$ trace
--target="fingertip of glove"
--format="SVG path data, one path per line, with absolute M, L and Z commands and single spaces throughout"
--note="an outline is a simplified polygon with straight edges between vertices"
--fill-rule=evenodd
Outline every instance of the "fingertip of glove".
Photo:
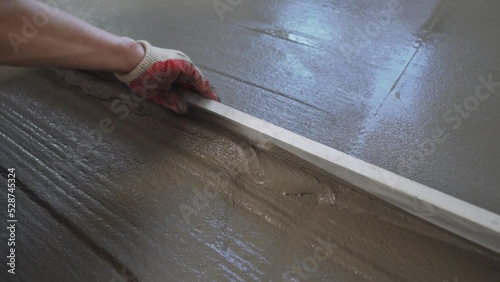
M 210 94 L 209 94 L 211 99 L 212 99 L 218 102 L 221 102 L 221 100 L 217 93 L 212 89 L 211 88 Z

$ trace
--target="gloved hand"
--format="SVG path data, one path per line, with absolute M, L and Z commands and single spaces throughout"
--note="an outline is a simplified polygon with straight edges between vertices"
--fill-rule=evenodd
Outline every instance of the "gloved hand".
M 179 51 L 154 47 L 146 41 L 136 41 L 145 48 L 145 56 L 136 68 L 130 72 L 125 74 L 115 74 L 117 78 L 124 82 L 139 96 L 143 96 L 180 114 L 184 114 L 188 112 L 188 104 L 182 97 L 171 89 L 174 84 L 197 93 L 206 98 L 218 101 L 220 101 L 209 82 L 192 62 L 189 57 Z

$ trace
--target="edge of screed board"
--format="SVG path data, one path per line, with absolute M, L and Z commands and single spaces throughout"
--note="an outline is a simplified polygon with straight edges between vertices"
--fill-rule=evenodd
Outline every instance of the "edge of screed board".
M 191 106 L 201 109 L 218 117 L 225 122 L 221 125 L 256 142 L 256 146 L 266 149 L 271 145 L 275 145 L 328 172 L 416 216 L 500 254 L 500 215 L 491 212 L 421 184 L 371 164 L 269 123 L 217 102 L 205 99 L 193 93 L 181 90 L 182 94 Z

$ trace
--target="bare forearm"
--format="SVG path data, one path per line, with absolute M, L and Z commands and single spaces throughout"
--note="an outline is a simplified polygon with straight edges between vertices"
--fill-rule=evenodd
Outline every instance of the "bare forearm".
M 114 35 L 84 22 L 63 12 L 55 10 L 34 0 L 0 0 L 0 65 L 25 66 L 48 66 L 90 70 L 100 70 L 114 72 L 119 79 L 130 87 L 134 93 L 157 103 L 180 114 L 188 113 L 188 104 L 183 98 L 172 86 L 182 87 L 195 92 L 208 99 L 220 101 L 211 84 L 202 74 L 187 55 L 180 51 L 155 47 L 145 41 L 136 42 L 131 39 Z
M 18 66 L 46 66 L 93 70 L 99 70 L 123 73 L 130 71 L 140 62 L 144 54 L 143 47 L 130 38 L 116 36 L 82 21 L 68 14 L 45 5 L 34 0 L 3 0 L 0 5 L 0 64 Z

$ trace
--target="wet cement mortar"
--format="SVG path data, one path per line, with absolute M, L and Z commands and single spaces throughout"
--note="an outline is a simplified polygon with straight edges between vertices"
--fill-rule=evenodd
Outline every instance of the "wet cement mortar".
M 18 274 L 9 277 L 2 269 L 0 280 L 7 281 L 359 281 L 500 281 L 500 257 L 475 245 L 420 220 L 278 150 L 264 151 L 226 130 L 206 121 L 195 110 L 191 116 L 179 116 L 151 103 L 136 104 L 127 101 L 128 90 L 110 78 L 88 73 L 17 68 L 1 68 L 0 73 L 1 82 L 0 101 L 3 109 L 0 113 L 0 158 L 3 179 L 6 168 L 16 167 L 18 182 Z M 93 135 L 101 122 L 108 118 L 114 129 L 100 137 Z M 1 255 L 1 264 L 6 266 L 6 257 Z M 7 197 L 2 189 L 2 202 Z
M 500 81 L 500 64 L 498 32 L 500 2 L 495 0 L 387 0 L 317 1 L 275 0 L 232 1 L 221 19 L 214 1 L 206 0 L 105 0 L 45 0 L 50 3 L 112 33 L 148 41 L 155 46 L 180 50 L 189 55 L 216 87 L 225 104 L 338 150 L 500 215 L 500 196 L 499 189 L 500 151 L 497 146 L 500 133 L 499 88 L 478 105 L 464 107 L 465 101 L 474 102 L 475 88 L 481 85 L 478 77 L 493 76 L 493 81 Z

